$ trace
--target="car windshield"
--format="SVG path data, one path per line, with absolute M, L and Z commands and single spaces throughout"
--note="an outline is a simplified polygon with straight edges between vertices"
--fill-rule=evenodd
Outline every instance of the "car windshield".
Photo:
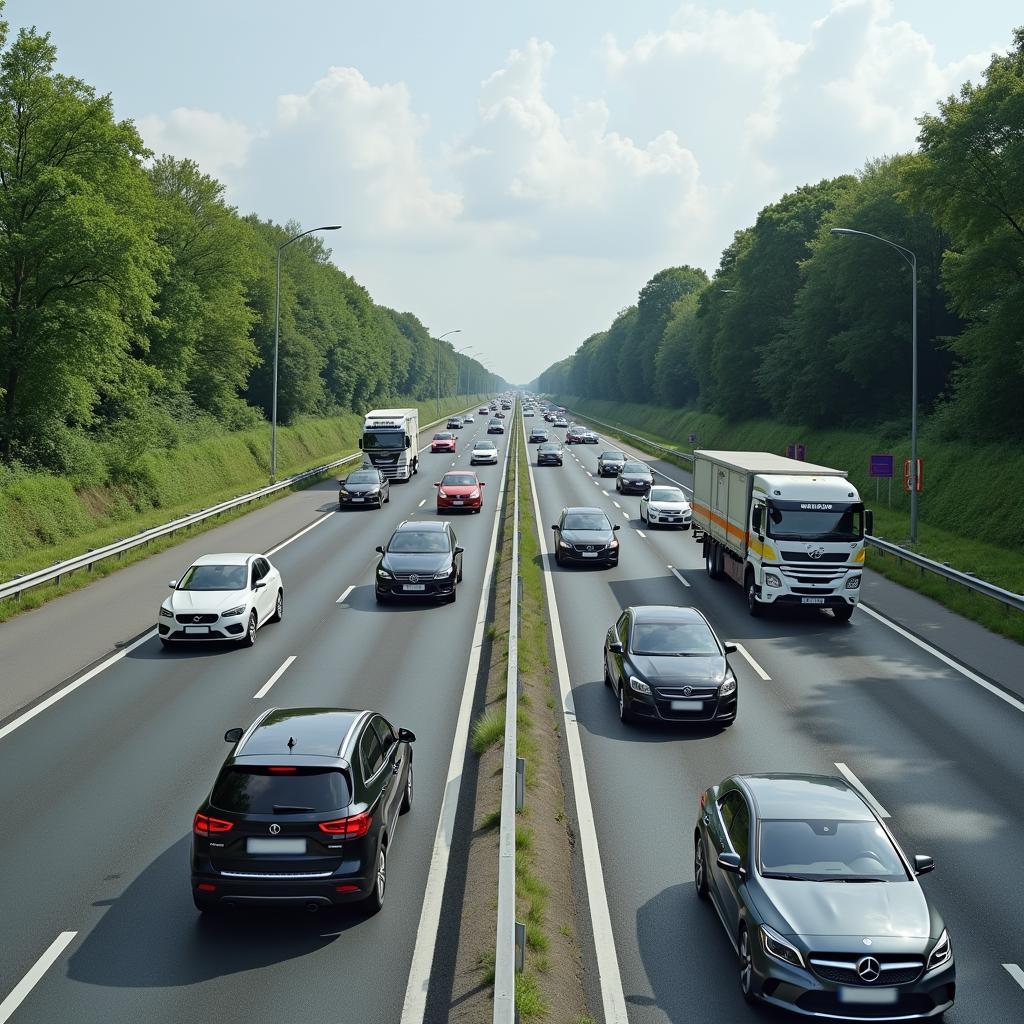
M 434 435 L 434 440 L 447 440 L 452 439 L 453 435 L 451 433 L 443 432 L 439 432 Z
M 680 489 L 672 487 L 653 487 L 649 497 L 650 501 L 655 502 L 659 501 L 666 502 L 686 502 L 684 494 Z
M 566 515 L 562 524 L 562 529 L 570 531 L 610 531 L 610 522 L 602 512 L 588 513 L 574 513 Z
M 813 508 L 799 506 L 813 504 L 796 502 L 776 503 L 769 504 L 768 525 L 769 535 L 776 539 L 810 540 L 841 542 L 859 541 L 863 536 L 863 505 L 859 503 L 819 503 Z
M 379 477 L 376 471 L 356 471 L 349 475 L 346 483 L 379 483 Z
M 287 772 L 275 772 L 271 767 L 248 767 L 230 766 L 223 770 L 214 786 L 210 800 L 215 807 L 229 812 L 259 814 L 304 813 L 337 810 L 347 807 L 351 799 L 347 778 L 341 771 L 333 769 L 290 768 Z
M 490 442 L 477 442 L 474 446 L 474 450 L 479 451 L 492 451 L 496 450 L 494 444 Z
M 607 461 L 624 461 L 624 454 L 618 451 L 610 451 L 612 450 L 603 452 L 600 456 L 600 459 Z
M 179 582 L 177 589 L 187 591 L 234 591 L 246 589 L 248 573 L 246 565 L 224 565 L 204 564 L 191 566 Z
M 544 452 L 552 451 L 556 452 L 560 450 L 561 446 L 557 443 L 545 443 L 540 446 L 540 451 L 546 451 Z
M 783 877 L 804 880 L 871 881 L 906 881 L 908 875 L 891 841 L 883 828 L 874 820 L 845 821 L 841 820 L 779 820 L 765 819 L 759 823 L 759 856 L 761 873 L 767 877 Z
M 449 548 L 447 534 L 443 531 L 401 531 L 394 534 L 388 547 L 390 552 L 421 553 L 436 553 L 447 552 Z
M 632 631 L 632 654 L 663 656 L 697 656 L 722 655 L 709 627 L 703 622 L 636 622 Z
M 445 487 L 474 486 L 478 486 L 478 481 L 475 475 L 466 473 L 449 473 L 442 478 L 441 485 Z
M 636 462 L 625 462 L 622 468 L 622 474 L 638 474 L 649 475 L 649 470 L 644 464 Z
M 391 450 L 404 449 L 406 436 L 404 431 L 394 430 L 366 430 L 363 434 L 363 450 Z

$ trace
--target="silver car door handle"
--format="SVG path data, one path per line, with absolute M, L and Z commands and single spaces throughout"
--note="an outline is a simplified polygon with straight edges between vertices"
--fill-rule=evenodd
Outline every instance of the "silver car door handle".
M 709 826 L 710 824 L 710 816 L 709 814 L 705 814 L 702 819 L 705 826 Z

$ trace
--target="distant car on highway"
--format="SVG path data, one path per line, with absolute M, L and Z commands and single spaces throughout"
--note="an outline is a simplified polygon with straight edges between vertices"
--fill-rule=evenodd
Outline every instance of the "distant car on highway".
M 599 444 L 599 438 L 596 433 L 588 429 L 584 429 L 581 437 L 582 443 L 589 444 Z
M 640 498 L 640 520 L 650 525 L 661 525 L 676 526 L 683 530 L 689 529 L 691 525 L 692 511 L 683 491 L 679 487 L 658 485 L 651 487 L 650 491 Z
M 501 420 L 493 417 L 488 424 L 487 434 L 504 434 L 504 426 Z
M 568 421 L 562 416 L 557 416 L 554 421 L 553 426 L 557 428 L 568 428 Z
M 907 856 L 861 794 L 840 777 L 781 774 L 734 775 L 702 792 L 694 830 L 694 878 L 698 897 L 712 902 L 738 957 L 740 991 L 748 1003 L 765 1003 L 806 1016 L 845 1021 L 939 1020 L 955 999 L 955 964 L 948 930 L 917 879 L 935 866 L 929 855 Z
M 538 446 L 537 453 L 537 465 L 563 465 L 563 447 L 558 441 L 545 441 Z
M 485 464 L 498 464 L 498 450 L 494 442 L 485 438 L 475 441 L 471 450 L 470 465 Z
M 235 744 L 192 822 L 191 885 L 195 907 L 205 913 L 233 907 L 300 908 L 312 910 L 359 902 L 370 915 L 382 909 L 387 891 L 387 866 L 399 816 L 410 810 L 414 796 L 411 731 L 396 727 L 374 711 L 327 708 L 269 708 L 247 729 L 229 729 L 224 739 Z
M 616 490 L 620 493 L 646 494 L 653 485 L 653 475 L 648 466 L 641 462 L 635 461 L 627 461 L 621 467 L 616 478 Z
M 495 418 L 500 420 L 505 418 L 505 412 L 501 410 L 496 410 L 494 414 Z
M 548 440 L 549 436 L 549 433 L 547 429 L 538 426 L 531 429 L 528 439 L 528 443 L 542 443 Z
M 475 423 L 475 417 L 471 414 L 467 414 L 463 416 L 463 425 L 470 423 Z
M 565 437 L 565 445 L 582 443 L 584 438 L 585 429 L 575 424 L 571 424 L 568 428 Z
M 446 431 L 435 433 L 431 442 L 431 453 L 455 453 L 457 449 L 457 440 L 454 434 Z
M 489 410 L 487 406 L 481 406 L 478 410 L 478 415 L 483 416 L 487 415 Z
M 283 618 L 284 590 L 280 573 L 265 556 L 251 553 L 206 554 L 194 561 L 179 579 L 168 582 L 172 593 L 161 605 L 158 617 L 158 634 L 162 645 L 223 640 L 234 640 L 251 647 L 255 642 L 257 630 L 268 622 L 277 622 Z
M 598 475 L 601 477 L 612 476 L 616 476 L 624 463 L 627 461 L 624 452 L 612 449 L 602 451 L 598 458 Z
M 612 524 L 604 511 L 595 507 L 568 507 L 563 509 L 558 522 L 553 525 L 555 557 L 556 564 L 576 563 L 595 564 L 611 567 L 618 565 L 620 543 L 614 534 L 620 529 L 618 524 Z
M 411 521 L 400 522 L 386 545 L 375 548 L 380 555 L 375 574 L 375 595 L 377 603 L 384 603 L 394 598 L 430 598 L 454 602 L 457 596 L 457 584 L 462 580 L 463 550 L 459 545 L 451 525 L 448 521 Z
M 464 424 L 463 417 L 456 415 L 449 418 L 447 422 L 447 430 L 461 430 Z
M 624 722 L 642 718 L 662 721 L 713 724 L 725 727 L 734 723 L 737 711 L 737 679 L 727 662 L 727 655 L 736 651 L 735 645 L 722 643 L 700 611 L 690 606 L 628 606 L 607 633 L 604 644 L 604 681 L 617 697 L 620 719 Z
M 382 471 L 371 467 L 364 467 L 339 480 L 339 508 L 365 507 L 374 505 L 379 508 L 390 501 L 390 483 Z
M 535 411 L 531 408 L 524 408 L 523 413 L 523 418 L 531 417 L 535 417 Z
M 436 508 L 438 513 L 453 510 L 464 510 L 479 513 L 482 507 L 482 490 L 484 483 L 480 481 L 476 473 L 469 471 L 452 471 L 447 473 L 435 485 L 437 489 Z

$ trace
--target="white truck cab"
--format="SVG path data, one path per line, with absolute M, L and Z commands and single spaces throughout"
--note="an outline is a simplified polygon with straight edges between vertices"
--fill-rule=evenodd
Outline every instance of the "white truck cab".
M 377 468 L 390 480 L 407 481 L 418 469 L 418 409 L 383 409 L 370 411 L 365 416 L 362 435 L 359 445 L 363 452 L 363 465 Z

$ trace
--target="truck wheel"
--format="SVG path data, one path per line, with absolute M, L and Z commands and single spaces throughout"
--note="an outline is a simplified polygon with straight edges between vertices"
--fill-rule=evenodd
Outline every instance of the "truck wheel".
M 846 622 L 850 620 L 854 610 L 854 606 L 850 605 L 835 606 L 832 610 L 833 615 L 836 620 L 842 622 Z
M 719 554 L 716 542 L 710 541 L 705 545 L 705 554 L 706 572 L 709 578 L 713 580 L 717 580 L 721 578 L 722 573 L 719 560 Z
M 754 575 L 753 571 L 748 570 L 745 579 L 745 586 L 747 597 L 748 612 L 753 617 L 760 617 L 762 610 L 762 606 L 757 597 Z

